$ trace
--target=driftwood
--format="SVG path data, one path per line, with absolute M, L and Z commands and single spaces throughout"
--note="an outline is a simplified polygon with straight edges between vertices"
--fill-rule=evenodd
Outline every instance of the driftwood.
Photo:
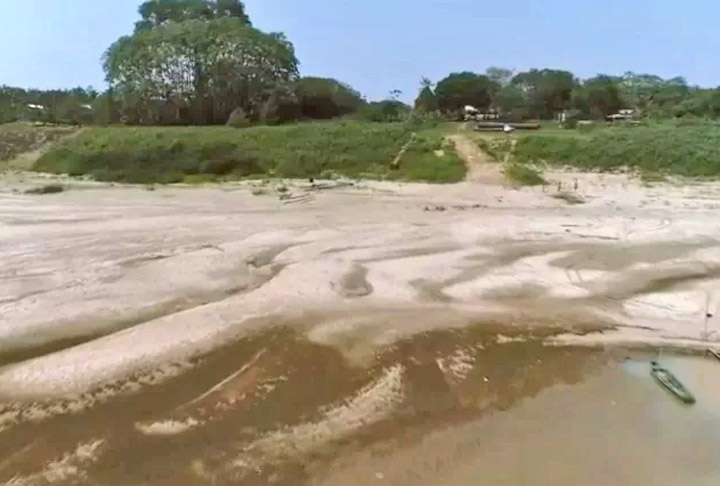
M 391 164 L 391 169 L 398 169 L 400 165 L 402 158 L 406 152 L 414 142 L 416 139 L 416 133 L 412 133 L 410 138 L 401 149 L 400 151 Z

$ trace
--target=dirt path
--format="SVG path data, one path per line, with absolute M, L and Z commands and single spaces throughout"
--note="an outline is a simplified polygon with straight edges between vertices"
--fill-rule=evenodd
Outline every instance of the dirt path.
M 500 170 L 500 164 L 495 161 L 485 153 L 471 140 L 464 134 L 458 133 L 447 137 L 454 143 L 457 153 L 465 162 L 468 168 L 466 180 L 473 182 L 477 182 L 487 184 L 502 184 L 504 178 Z

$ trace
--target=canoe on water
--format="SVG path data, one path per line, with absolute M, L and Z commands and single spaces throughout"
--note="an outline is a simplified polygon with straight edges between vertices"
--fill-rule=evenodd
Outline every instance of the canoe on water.
M 691 404 L 695 403 L 695 398 L 673 374 L 658 363 L 653 361 L 651 364 L 651 370 L 650 372 L 655 379 L 665 388 L 686 404 Z
M 719 360 L 720 360 L 720 351 L 709 348 L 707 351 L 709 355 L 710 355 L 714 357 Z

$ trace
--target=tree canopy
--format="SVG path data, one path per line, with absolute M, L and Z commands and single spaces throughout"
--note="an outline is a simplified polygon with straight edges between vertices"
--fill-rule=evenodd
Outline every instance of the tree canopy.
M 489 109 L 494 91 L 498 88 L 497 84 L 490 80 L 487 76 L 477 74 L 470 72 L 461 72 L 459 73 L 453 73 L 439 82 L 436 87 L 435 92 L 439 109 L 445 112 L 453 112 L 461 110 L 464 106 L 469 105 L 481 110 Z
M 327 119 L 352 113 L 358 110 L 365 103 L 361 94 L 348 85 L 331 78 L 305 77 L 298 80 L 295 87 L 295 94 L 301 117 L 315 119 Z
M 223 123 L 234 109 L 239 107 L 249 113 L 258 113 L 260 107 L 280 85 L 291 83 L 298 77 L 298 64 L 292 44 L 281 34 L 262 32 L 250 26 L 240 2 L 218 2 L 158 0 L 141 5 L 141 14 L 148 25 L 139 29 L 131 36 L 122 37 L 109 48 L 104 57 L 104 67 L 109 85 L 122 102 L 127 120 L 134 123 Z M 229 8 L 213 14 L 220 4 Z
M 572 93 L 577 83 L 572 73 L 567 71 L 548 69 L 531 69 L 530 71 L 519 73 L 512 79 L 512 83 L 521 89 L 525 97 L 527 110 L 530 117 L 551 119 L 558 112 L 569 107 Z
M 421 113 L 431 113 L 436 112 L 439 108 L 437 98 L 433 89 L 433 82 L 427 78 L 422 78 L 421 83 L 421 90 L 414 103 L 414 109 Z
M 238 19 L 249 26 L 251 21 L 245 12 L 245 7 L 242 1 L 238 0 L 149 0 L 142 4 L 138 11 L 142 19 L 136 23 L 135 28 L 136 32 L 164 25 L 169 22 L 180 22 L 188 20 L 210 20 L 229 17 Z

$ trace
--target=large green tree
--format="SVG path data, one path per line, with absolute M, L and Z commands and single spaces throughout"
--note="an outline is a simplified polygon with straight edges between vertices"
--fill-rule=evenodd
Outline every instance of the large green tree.
M 501 87 L 506 86 L 510 84 L 512 80 L 515 72 L 511 69 L 493 66 L 492 67 L 487 68 L 485 74 L 489 79 L 497 84 Z
M 364 103 L 362 96 L 359 92 L 346 84 L 331 78 L 303 77 L 296 82 L 295 93 L 301 116 L 305 118 L 318 119 L 328 119 L 352 113 L 358 110 Z
M 104 67 L 110 86 L 123 103 L 128 122 L 151 123 L 223 123 L 232 110 L 239 107 L 250 113 L 258 113 L 262 105 L 280 85 L 291 83 L 297 78 L 298 69 L 293 47 L 282 34 L 267 34 L 249 26 L 244 19 L 233 17 L 223 17 L 210 20 L 195 19 L 178 21 L 169 21 L 120 39 L 109 48 L 104 57 Z
M 595 77 L 585 80 L 583 87 L 586 93 L 587 99 L 587 107 L 589 114 L 595 117 L 604 119 L 606 116 L 617 112 L 623 107 L 623 103 L 617 79 L 606 75 L 599 75 Z
M 150 0 L 143 3 L 139 8 L 141 20 L 137 22 L 135 28 L 136 32 L 149 29 L 163 25 L 169 22 L 180 22 L 188 20 L 209 20 L 230 17 L 238 19 L 250 26 L 250 20 L 245 11 L 245 7 L 242 1 L 238 0 Z
M 557 112 L 569 107 L 573 89 L 577 84 L 573 74 L 567 71 L 548 69 L 534 69 L 517 74 L 511 82 L 523 91 L 529 116 L 536 118 L 552 119 Z
M 517 117 L 522 117 L 526 115 L 526 106 L 524 94 L 520 88 L 515 85 L 509 84 L 504 86 L 503 86 L 493 94 L 492 103 L 493 108 L 502 114 L 507 115 L 514 115 Z
M 497 84 L 491 81 L 487 76 L 469 72 L 462 72 L 451 74 L 436 85 L 435 93 L 440 110 L 447 112 L 455 112 L 461 110 L 465 105 L 470 105 L 480 110 L 487 110 L 491 103 L 493 94 L 498 88 Z

